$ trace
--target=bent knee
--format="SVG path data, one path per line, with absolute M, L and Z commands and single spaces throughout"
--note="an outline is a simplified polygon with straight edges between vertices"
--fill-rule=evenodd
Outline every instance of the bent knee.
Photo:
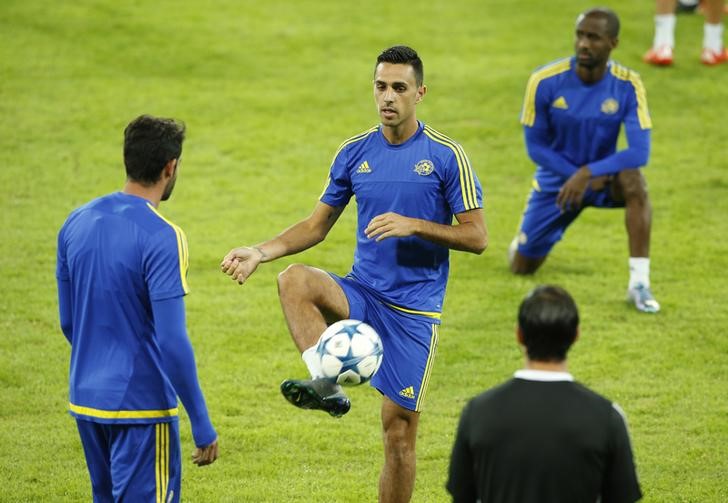
M 510 260 L 510 269 L 513 274 L 518 275 L 531 275 L 535 273 L 544 261 L 546 257 L 536 258 L 531 258 L 524 256 L 517 252 L 516 252 Z
M 308 266 L 298 263 L 290 265 L 284 270 L 277 275 L 277 282 L 279 291 L 289 290 L 289 289 L 298 287 L 306 284 L 306 280 L 310 273 Z
M 417 427 L 415 423 L 404 420 L 394 420 L 384 427 L 383 435 L 385 447 L 389 452 L 402 454 L 414 449 L 415 439 Z
M 647 183 L 640 169 L 628 169 L 621 172 L 618 176 L 619 184 L 623 198 L 626 200 L 636 199 L 643 200 L 647 199 Z
M 512 261 L 510 264 L 510 269 L 513 274 L 518 275 L 530 275 L 534 274 L 537 267 L 529 267 L 524 264 L 519 262 Z

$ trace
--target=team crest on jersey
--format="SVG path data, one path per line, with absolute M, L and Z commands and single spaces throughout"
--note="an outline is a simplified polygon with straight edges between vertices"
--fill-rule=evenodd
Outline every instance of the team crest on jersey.
M 434 169 L 434 164 L 429 160 L 421 160 L 415 165 L 414 170 L 418 175 L 425 176 L 430 175 Z
M 372 171 L 367 161 L 365 161 L 357 168 L 357 173 L 371 173 Z
M 612 98 L 608 98 L 602 102 L 601 109 L 602 112 L 609 115 L 615 114 L 619 109 L 619 105 L 616 100 Z

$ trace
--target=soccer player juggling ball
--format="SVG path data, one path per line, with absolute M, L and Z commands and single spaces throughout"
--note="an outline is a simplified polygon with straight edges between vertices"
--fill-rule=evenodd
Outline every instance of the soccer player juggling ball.
M 649 269 L 651 207 L 644 178 L 640 169 L 647 163 L 649 155 L 651 121 L 647 107 L 645 90 L 638 74 L 610 60 L 610 52 L 618 46 L 619 19 L 610 9 L 596 8 L 585 12 L 577 18 L 574 56 L 551 63 L 535 71 L 528 81 L 521 118 L 528 154 L 537 166 L 532 189 L 517 235 L 510 247 L 511 269 L 515 274 L 532 274 L 538 269 L 568 227 L 587 206 L 602 208 L 625 207 L 625 221 L 629 244 L 629 264 L 630 274 L 627 296 L 640 312 L 655 313 L 660 309 L 650 290 Z M 628 147 L 617 151 L 617 141 L 622 123 L 625 130 Z
M 385 459 L 379 485 L 380 502 L 409 501 L 414 486 L 416 430 L 436 347 L 441 309 L 448 275 L 449 248 L 481 254 L 487 246 L 487 230 L 483 215 L 481 186 L 461 145 L 416 119 L 416 108 L 425 96 L 422 61 L 411 47 L 395 46 L 380 53 L 374 69 L 373 95 L 381 123 L 345 141 L 335 154 L 326 187 L 311 215 L 273 238 L 258 245 L 233 249 L 222 259 L 221 270 L 242 284 L 260 264 L 307 249 L 323 241 L 351 198 L 355 195 L 358 215 L 354 261 L 351 272 L 343 278 L 306 265 L 293 264 L 278 276 L 280 300 L 292 337 L 311 373 L 311 380 L 285 380 L 280 387 L 285 398 L 298 407 L 323 410 L 340 417 L 349 410 L 350 402 L 339 386 L 322 379 L 315 346 L 326 325 L 347 317 L 367 322 L 380 334 L 384 348 L 383 364 L 370 383 L 383 394 L 382 419 Z
M 57 275 L 61 329 L 71 345 L 69 410 L 76 419 L 91 479 L 94 501 L 153 501 L 176 502 L 180 499 L 181 463 L 177 395 L 190 417 L 195 445 L 193 462 L 200 466 L 214 462 L 218 455 L 217 435 L 212 425 L 198 380 L 192 346 L 187 336 L 183 296 L 187 294 L 188 249 L 184 232 L 158 212 L 159 203 L 169 198 L 176 182 L 185 131 L 184 125 L 170 119 L 140 116 L 127 126 L 124 133 L 124 160 L 127 176 L 124 190 L 95 199 L 72 212 L 58 235 Z

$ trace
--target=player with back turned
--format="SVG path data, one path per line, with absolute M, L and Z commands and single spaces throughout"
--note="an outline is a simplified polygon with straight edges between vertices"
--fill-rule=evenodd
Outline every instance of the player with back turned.
M 632 503 L 642 498 L 624 412 L 618 405 L 574 380 L 567 367 L 567 354 L 579 336 L 579 313 L 573 298 L 562 288 L 552 285 L 535 287 L 523 300 L 518 310 L 516 339 L 524 354 L 526 368 L 516 371 L 513 378 L 480 394 L 469 401 L 462 412 L 453 446 L 447 486 L 454 503 L 596 503 Z
M 646 165 L 649 159 L 651 120 L 648 111 L 644 87 L 637 73 L 610 60 L 611 51 L 618 46 L 619 20 L 614 11 L 604 8 L 594 8 L 583 13 L 577 18 L 574 56 L 556 61 L 535 71 L 528 81 L 521 118 L 528 155 L 537 166 L 532 188 L 517 236 L 510 245 L 511 269 L 515 274 L 532 274 L 541 266 L 554 246 L 585 207 L 608 208 L 624 208 L 629 250 L 629 278 L 627 297 L 640 312 L 655 313 L 661 308 L 651 292 L 649 272 L 652 211 L 645 180 L 640 168 Z M 626 149 L 616 150 L 622 124 L 628 145 Z
M 487 232 L 482 209 L 482 190 L 461 145 L 416 119 L 416 108 L 426 95 L 421 59 L 410 47 L 396 46 L 381 52 L 375 65 L 373 88 L 380 124 L 344 142 L 334 157 L 326 187 L 311 215 L 273 238 L 255 246 L 235 248 L 223 259 L 222 270 L 242 284 L 259 264 L 308 249 L 324 239 L 354 195 L 357 203 L 358 223 L 352 271 L 343 278 L 306 265 L 293 264 L 279 275 L 279 297 L 292 336 L 313 379 L 284 381 L 280 389 L 286 398 L 297 407 L 321 409 L 337 417 L 349 411 L 350 402 L 340 387 L 321 378 L 320 363 L 315 353 L 316 342 L 328 324 L 348 317 L 366 322 L 380 334 L 384 348 L 383 364 L 370 383 L 384 395 L 381 410 L 385 459 L 379 482 L 379 497 L 382 502 L 410 501 L 415 481 L 415 446 L 418 421 L 436 349 L 440 316 L 448 276 L 450 248 L 481 254 L 487 245 Z
M 170 197 L 177 177 L 185 127 L 176 121 L 143 115 L 131 122 L 124 131 L 124 161 L 128 178 L 122 191 L 100 197 L 73 211 L 58 233 L 57 274 L 61 329 L 71 345 L 69 388 L 69 408 L 77 423 L 91 479 L 94 501 L 179 502 L 181 483 L 181 462 L 177 395 L 181 400 L 191 421 L 195 445 L 193 463 L 202 466 L 214 462 L 218 455 L 217 435 L 208 416 L 206 404 L 198 382 L 193 351 L 186 330 L 184 297 L 187 293 L 188 250 L 184 231 L 159 213 L 158 205 Z

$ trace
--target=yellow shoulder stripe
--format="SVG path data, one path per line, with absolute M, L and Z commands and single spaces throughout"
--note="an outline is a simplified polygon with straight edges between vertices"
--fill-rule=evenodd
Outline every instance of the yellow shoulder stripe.
M 178 408 L 162 410 L 105 410 L 88 407 L 79 406 L 69 402 L 69 409 L 74 413 L 91 417 L 107 419 L 148 419 L 170 417 L 178 416 Z
M 640 126 L 643 130 L 652 128 L 652 124 L 647 105 L 645 88 L 638 73 L 635 72 L 630 69 L 613 62 L 610 66 L 610 70 L 613 75 L 620 80 L 627 81 L 631 83 L 635 91 L 637 103 L 637 113 Z
M 189 265 L 188 247 L 186 235 L 182 229 L 159 213 L 159 212 L 151 203 L 147 203 L 147 205 L 156 215 L 173 228 L 175 232 L 177 241 L 180 271 L 181 283 L 185 294 L 189 293 L 189 288 L 187 282 L 187 276 Z
M 524 102 L 521 118 L 521 124 L 531 127 L 535 122 L 536 115 L 535 100 L 538 87 L 541 81 L 548 78 L 570 70 L 571 66 L 571 62 L 570 58 L 566 58 L 553 63 L 538 70 L 531 74 L 526 87 Z
M 452 150 L 455 155 L 459 171 L 461 193 L 466 211 L 481 207 L 480 206 L 477 199 L 477 195 L 472 168 L 469 159 L 460 145 L 451 139 L 427 125 L 424 125 L 424 133 L 432 140 L 448 147 Z
M 356 142 L 365 138 L 372 133 L 377 131 L 380 125 L 376 125 L 363 132 L 356 135 L 346 140 L 340 145 L 336 151 L 332 160 L 332 163 L 341 151 L 348 145 L 352 143 Z
M 377 131 L 380 125 L 376 125 L 363 132 L 356 135 L 346 140 L 339 146 L 334 155 L 331 162 L 332 166 L 336 158 L 343 149 L 348 145 L 363 139 L 370 135 L 372 133 Z M 330 183 L 330 176 L 328 176 L 324 185 L 324 187 L 319 197 L 319 201 L 326 191 Z

